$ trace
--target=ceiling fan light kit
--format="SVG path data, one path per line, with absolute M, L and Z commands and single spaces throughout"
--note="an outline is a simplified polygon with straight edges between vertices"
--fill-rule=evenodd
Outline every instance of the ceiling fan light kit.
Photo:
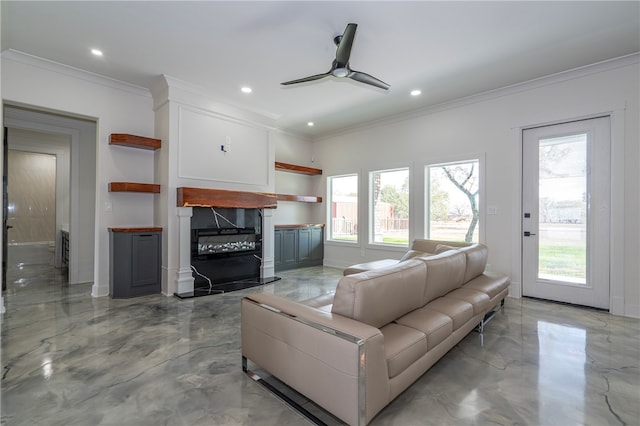
M 334 42 L 337 46 L 336 53 L 336 57 L 329 72 L 280 83 L 283 85 L 290 85 L 318 80 L 329 76 L 333 76 L 339 78 L 349 78 L 355 81 L 373 86 L 384 90 L 388 90 L 390 86 L 386 83 L 366 73 L 352 70 L 349 65 L 351 50 L 357 27 L 356 23 L 349 23 L 346 28 L 343 34 L 335 37 Z

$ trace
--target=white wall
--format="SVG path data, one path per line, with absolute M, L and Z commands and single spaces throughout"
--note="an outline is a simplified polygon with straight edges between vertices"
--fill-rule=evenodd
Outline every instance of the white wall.
M 108 143 L 110 133 L 129 133 L 144 136 L 153 136 L 154 125 L 151 96 L 147 90 L 135 87 L 12 51 L 4 51 L 2 55 L 1 72 L 2 96 L 4 102 L 18 105 L 91 119 L 97 123 L 97 150 L 93 151 L 96 157 L 95 212 L 95 230 L 93 235 L 82 235 L 83 238 L 93 239 L 95 250 L 92 261 L 95 266 L 92 293 L 95 297 L 107 295 L 109 290 L 109 249 L 108 226 L 153 226 L 153 196 L 148 194 L 108 193 L 108 182 L 119 180 L 153 182 L 153 160 L 150 153 L 121 147 L 111 147 Z M 79 197 L 87 196 L 81 182 Z M 80 158 L 79 168 L 94 162 L 85 162 Z M 105 206 L 109 201 L 112 205 L 112 211 L 105 211 Z
M 312 143 L 308 140 L 283 132 L 274 132 L 275 150 L 275 161 L 307 167 L 319 168 L 312 153 Z M 278 207 L 274 212 L 274 225 L 288 225 L 295 224 L 316 223 L 323 209 L 324 203 L 310 203 L 287 201 L 278 201 Z M 321 177 L 282 171 L 275 171 L 275 192 L 279 194 L 321 196 L 323 192 L 321 185 L 322 181 Z
M 424 237 L 424 185 L 423 170 L 426 163 L 477 154 L 483 155 L 486 161 L 485 192 L 485 207 L 481 207 L 481 219 L 490 253 L 489 260 L 493 270 L 510 274 L 513 282 L 511 293 L 520 296 L 520 136 L 521 128 L 612 113 L 613 137 L 612 245 L 613 249 L 612 272 L 612 312 L 636 317 L 640 316 L 639 254 L 640 229 L 638 225 L 640 179 L 637 166 L 639 159 L 639 69 L 637 55 L 619 60 L 478 96 L 367 127 L 314 141 L 313 150 L 317 162 L 324 169 L 323 182 L 329 176 L 358 171 L 363 182 L 371 170 L 410 166 L 413 176 L 411 184 L 413 225 L 411 239 Z M 329 242 L 325 247 L 325 265 L 340 267 L 364 261 L 388 257 L 400 257 L 397 250 L 383 250 L 361 243 L 356 246 Z M 366 181 L 360 185 L 361 210 L 366 208 Z M 361 216 L 361 240 L 366 238 L 366 211 Z M 485 215 L 486 205 L 497 207 L 498 215 Z

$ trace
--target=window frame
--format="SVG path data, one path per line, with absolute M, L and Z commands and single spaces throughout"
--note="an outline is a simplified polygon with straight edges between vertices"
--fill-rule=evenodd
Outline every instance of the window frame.
M 413 204 L 412 195 L 412 167 L 408 166 L 397 167 L 371 170 L 368 171 L 368 184 L 367 215 L 367 245 L 373 248 L 381 248 L 390 249 L 394 248 L 404 250 L 411 246 L 412 236 L 413 213 L 412 208 Z M 373 177 L 375 173 L 396 172 L 405 170 L 408 174 L 408 212 L 409 214 L 407 228 L 407 244 L 402 244 L 388 243 L 375 241 L 375 214 L 373 189 Z
M 360 189 L 361 181 L 359 172 L 353 172 L 351 173 L 345 173 L 328 176 L 326 181 L 327 191 L 327 200 L 326 215 L 327 219 L 326 230 L 327 230 L 325 238 L 327 242 L 360 246 L 360 219 L 361 213 L 360 202 L 361 204 Z M 356 183 L 355 187 L 356 191 L 356 230 L 354 234 L 355 240 L 339 239 L 334 238 L 333 209 L 333 183 L 335 178 L 356 177 Z
M 431 176 L 430 169 L 433 167 L 461 164 L 477 161 L 478 165 L 478 221 L 477 225 L 478 235 L 478 242 L 484 244 L 485 240 L 486 217 L 485 210 L 486 202 L 485 178 L 486 180 L 485 153 L 470 153 L 472 154 L 437 159 L 424 163 L 423 171 L 424 175 L 424 199 L 423 214 L 424 238 L 431 239 L 431 186 Z M 497 208 L 491 206 L 492 214 L 497 214 Z

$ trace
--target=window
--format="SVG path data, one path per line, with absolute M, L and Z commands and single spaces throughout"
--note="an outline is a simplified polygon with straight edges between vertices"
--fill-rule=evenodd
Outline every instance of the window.
M 328 239 L 335 241 L 357 242 L 358 222 L 358 177 L 356 174 L 339 176 L 328 177 L 328 192 L 330 198 L 328 204 L 330 210 L 328 215 L 331 219 L 329 226 Z
M 479 190 L 480 186 L 479 159 L 466 161 L 431 165 L 426 167 L 425 174 L 427 181 L 427 221 L 426 228 L 429 239 L 474 242 L 479 242 Z
M 388 244 L 409 246 L 409 168 L 401 169 L 371 172 L 370 177 L 371 215 L 370 228 L 370 242 L 376 244 Z

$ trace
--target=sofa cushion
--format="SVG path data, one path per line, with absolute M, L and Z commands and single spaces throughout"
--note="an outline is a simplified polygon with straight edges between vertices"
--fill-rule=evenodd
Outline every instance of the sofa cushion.
M 415 250 L 410 250 L 404 254 L 400 260 L 400 262 L 404 261 L 420 256 L 428 256 L 431 254 L 429 253 L 423 252 Z
M 452 298 L 462 300 L 469 303 L 473 306 L 473 314 L 476 315 L 487 311 L 490 307 L 490 299 L 488 295 L 482 291 L 476 290 L 469 288 L 462 287 L 451 292 L 446 295 L 447 298 Z
M 435 253 L 436 247 L 438 244 L 445 245 L 456 248 L 459 248 L 471 245 L 470 243 L 463 242 L 449 241 L 439 240 L 419 239 L 415 239 L 412 243 L 411 249 L 413 250 L 425 252 L 430 253 Z
M 374 261 L 358 264 L 353 265 L 347 268 L 343 271 L 343 275 L 345 276 L 368 271 L 372 270 L 385 268 L 396 264 L 400 261 L 393 259 L 384 259 L 380 260 Z
M 465 272 L 466 257 L 464 253 L 451 251 L 427 257 L 420 257 L 416 258 L 426 264 L 426 278 L 422 303 L 423 306 L 432 300 L 442 296 L 462 285 Z
M 334 292 L 331 293 L 323 294 L 319 296 L 301 301 L 299 303 L 327 312 L 331 312 L 332 305 L 334 297 Z
M 456 250 L 459 248 L 448 245 L 442 244 L 437 244 L 435 250 L 435 254 L 438 254 L 443 253 L 450 250 Z
M 485 272 L 485 273 L 477 277 L 463 286 L 463 287 L 484 292 L 492 299 L 509 286 L 510 282 L 509 277 L 489 272 Z
M 427 353 L 427 339 L 425 334 L 413 328 L 400 325 L 395 323 L 391 323 L 379 329 L 384 337 L 384 346 L 387 363 L 388 372 L 390 379 L 403 371 L 414 362 Z
M 446 297 L 441 297 L 430 302 L 425 308 L 426 309 L 433 310 L 444 314 L 450 317 L 453 322 L 453 330 L 456 330 L 472 318 L 474 314 L 473 307 L 470 303 L 458 299 L 450 298 Z
M 488 248 L 483 244 L 474 244 L 469 246 L 460 248 L 459 250 L 466 254 L 466 268 L 464 280 L 465 283 L 480 275 L 484 272 L 486 266 L 488 255 Z
M 379 269 L 341 277 L 338 283 L 333 302 L 332 313 L 348 317 L 379 328 L 393 321 L 403 315 L 422 306 L 425 285 L 426 267 L 424 262 L 412 259 L 383 269 Z
M 449 316 L 439 312 L 425 308 L 420 308 L 405 315 L 398 319 L 395 323 L 416 329 L 420 331 L 426 335 L 428 351 L 430 350 L 446 339 L 453 331 L 453 321 Z

